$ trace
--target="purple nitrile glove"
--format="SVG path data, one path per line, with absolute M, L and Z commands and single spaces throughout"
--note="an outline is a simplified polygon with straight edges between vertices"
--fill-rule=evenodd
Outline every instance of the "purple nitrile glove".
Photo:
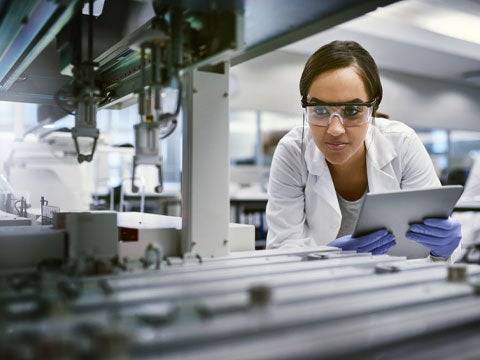
M 343 236 L 334 240 L 326 245 L 331 246 L 338 247 L 344 250 L 355 250 L 360 253 L 365 252 L 369 252 L 373 254 L 383 254 L 396 245 L 395 238 L 393 234 L 384 229 L 382 229 L 363 236 L 353 237 L 350 235 Z
M 431 250 L 431 255 L 438 257 L 449 257 L 457 247 L 461 239 L 461 223 L 456 219 L 450 217 L 446 219 L 432 218 L 428 218 L 424 220 L 423 224 L 412 224 L 406 235 L 408 239 L 414 240 Z

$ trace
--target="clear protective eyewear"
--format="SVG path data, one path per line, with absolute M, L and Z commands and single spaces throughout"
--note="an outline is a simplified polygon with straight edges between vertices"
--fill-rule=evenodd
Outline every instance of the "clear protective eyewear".
M 309 124 L 319 126 L 326 127 L 330 125 L 334 117 L 337 117 L 344 127 L 352 127 L 359 126 L 370 121 L 373 111 L 373 107 L 376 101 L 376 99 L 369 102 L 355 102 L 331 103 L 323 102 L 314 98 L 313 101 L 309 102 L 302 100 L 302 106 L 305 110 L 306 119 Z

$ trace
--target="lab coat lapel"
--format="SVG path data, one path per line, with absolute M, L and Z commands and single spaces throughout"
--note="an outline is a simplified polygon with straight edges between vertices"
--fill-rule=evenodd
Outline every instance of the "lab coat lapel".
M 397 154 L 391 142 L 387 140 L 379 130 L 374 126 L 369 126 L 365 140 L 367 152 L 367 169 L 369 188 L 369 192 L 382 192 L 396 190 L 400 190 L 400 186 L 393 167 L 392 164 L 392 160 L 396 158 Z
M 341 219 L 341 214 L 336 193 L 331 176 L 331 175 L 323 155 L 317 148 L 312 138 L 310 138 L 307 142 L 305 158 L 306 163 L 309 174 L 314 176 L 312 189 L 316 195 L 320 197 L 319 204 L 325 204 L 330 208 L 321 208 L 320 211 L 325 220 L 333 221 L 333 223 L 340 223 Z M 327 219 L 324 217 L 328 217 L 332 215 L 332 219 Z

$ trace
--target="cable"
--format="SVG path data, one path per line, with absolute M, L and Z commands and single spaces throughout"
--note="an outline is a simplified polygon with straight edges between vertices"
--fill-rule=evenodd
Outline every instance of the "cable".
M 56 91 L 54 95 L 54 100 L 57 105 L 64 111 L 68 114 L 71 115 L 75 115 L 75 114 L 74 110 L 71 110 L 64 106 L 63 102 L 64 101 L 60 99 L 60 94 L 65 91 L 67 85 L 71 88 L 72 85 L 71 82 L 69 82 Z M 73 97 L 73 95 L 71 91 L 70 92 L 68 95 L 71 95 L 69 96 Z M 74 108 L 74 104 L 68 104 L 73 108 Z
M 174 113 L 169 113 L 161 115 L 161 120 L 159 121 L 165 121 L 163 120 L 169 119 L 171 125 L 169 129 L 167 126 L 167 130 L 166 133 L 162 134 L 160 138 L 163 139 L 169 136 L 173 133 L 176 128 L 178 124 L 177 118 L 180 112 L 181 107 L 182 91 L 182 85 L 180 80 L 178 74 L 174 75 L 178 86 L 176 107 Z
M 14 208 L 18 216 L 22 216 L 20 215 L 20 211 L 17 207 L 17 204 L 22 201 L 20 200 L 16 200 L 14 203 Z

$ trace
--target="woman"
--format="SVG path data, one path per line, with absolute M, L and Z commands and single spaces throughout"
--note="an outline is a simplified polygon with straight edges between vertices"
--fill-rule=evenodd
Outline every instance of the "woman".
M 427 151 L 413 130 L 402 123 L 375 116 L 383 95 L 381 82 L 376 64 L 368 52 L 355 41 L 335 41 L 318 49 L 307 61 L 300 80 L 300 91 L 305 119 L 309 126 L 295 127 L 279 142 L 272 161 L 268 191 L 267 218 L 268 227 L 267 248 L 329 245 L 360 252 L 385 253 L 395 245 L 394 235 L 384 229 L 357 238 L 351 236 L 363 196 L 367 192 L 381 192 L 412 188 L 433 187 L 441 185 Z M 426 219 L 423 224 L 411 225 L 407 237 L 429 248 L 433 259 L 449 258 L 457 247 L 461 237 L 460 225 L 455 219 Z

